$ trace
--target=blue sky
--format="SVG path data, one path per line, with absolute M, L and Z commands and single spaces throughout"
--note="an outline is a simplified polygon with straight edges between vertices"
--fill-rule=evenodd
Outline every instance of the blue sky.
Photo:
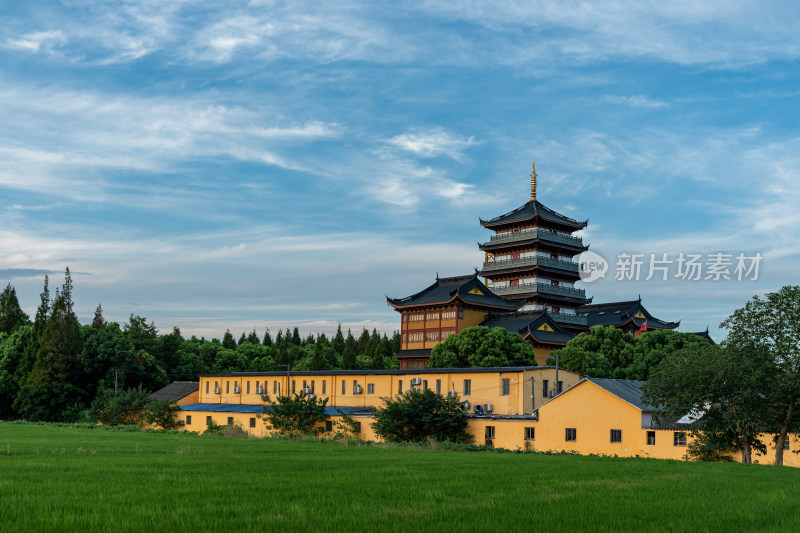
M 611 276 L 585 287 L 597 302 L 641 298 L 649 310 L 664 320 L 682 320 L 682 331 L 717 330 L 718 323 L 752 296 L 796 282 L 800 255 L 800 68 L 800 13 L 788 2 L 459 2 L 360 3 L 80 1 L 3 4 L 0 16 L 0 282 L 14 284 L 26 310 L 33 315 L 46 271 L 57 284 L 66 265 L 74 272 L 76 310 L 84 323 L 101 302 L 107 319 L 124 322 L 132 312 L 154 321 L 160 329 L 209 336 L 298 325 L 303 332 L 368 327 L 392 332 L 400 323 L 383 296 L 404 297 L 429 285 L 434 277 L 469 273 L 482 262 L 476 243 L 489 237 L 477 220 L 505 213 L 528 200 L 530 163 L 537 161 L 540 201 L 562 213 L 591 222 L 583 238 L 611 263 Z M 762 253 L 758 281 L 611 280 L 618 253 Z

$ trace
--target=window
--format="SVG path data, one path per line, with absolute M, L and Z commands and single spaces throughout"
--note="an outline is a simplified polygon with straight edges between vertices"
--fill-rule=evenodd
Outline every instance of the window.
M 186 418 L 186 425 L 191 425 L 192 421 L 192 417 L 191 415 L 187 415 Z
M 456 318 L 456 311 L 454 310 L 446 310 L 441 313 L 441 319 L 444 320 L 451 320 Z
M 647 445 L 655 445 L 655 431 L 647 431 Z
M 437 378 L 436 383 L 435 390 L 436 394 L 441 394 L 441 380 Z
M 234 422 L 234 421 L 233 417 L 228 417 L 227 420 L 227 425 L 229 426 L 233 426 Z
M 229 394 L 230 390 L 230 381 L 226 381 L 226 394 Z
M 501 396 L 509 396 L 510 394 L 510 379 L 504 377 L 501 381 Z
M 305 380 L 303 380 L 303 387 L 302 387 L 303 389 L 308 388 L 307 381 Z
M 687 445 L 686 434 L 685 432 L 675 432 L 674 435 L 674 446 L 685 446 Z
M 368 394 L 374 394 L 374 384 L 367 384 Z
M 446 330 L 441 331 L 441 339 L 442 341 L 446 340 L 449 336 L 456 334 L 456 330 L 454 329 L 450 329 Z
M 415 342 L 422 342 L 424 338 L 424 336 L 423 332 L 413 332 L 408 334 L 408 342 L 412 343 Z
M 458 310 L 458 319 L 463 319 L 464 317 L 464 311 L 462 310 Z
M 613 443 L 621 443 L 622 441 L 622 431 L 618 429 L 611 429 L 610 432 L 610 442 Z
M 485 429 L 485 438 L 488 439 L 494 439 L 495 437 L 495 426 L 486 426 Z
M 426 320 L 429 321 L 438 321 L 439 319 L 439 312 L 429 312 L 428 314 L 427 312 Z
M 424 314 L 422 313 L 417 313 L 409 315 L 409 322 L 420 322 L 424 321 Z
M 250 395 L 250 381 L 247 381 L 246 391 L 248 395 L 249 393 Z
M 557 384 L 557 394 L 561 394 L 563 391 L 563 381 L 558 381 Z
M 524 440 L 530 441 L 534 440 L 535 434 L 535 428 L 533 427 L 525 427 L 524 436 Z
M 354 422 L 354 428 L 355 432 L 360 433 L 361 433 L 361 422 Z
M 542 396 L 546 398 L 547 396 L 548 398 L 549 390 L 549 380 L 543 380 L 542 383 Z
M 256 419 L 253 417 L 252 416 L 249 420 L 249 427 L 251 428 L 255 428 L 256 424 Z
M 296 394 L 296 380 L 292 380 L 292 394 Z
M 210 382 L 208 381 L 206 381 L 206 391 L 205 391 L 207 395 L 209 392 L 209 388 Z
M 401 337 L 401 342 L 402 344 L 406 344 L 407 342 L 407 334 L 405 333 L 403 333 Z
M 467 396 L 471 395 L 471 380 L 467 379 L 465 379 L 463 383 L 463 396 Z
M 346 393 L 346 380 L 342 380 L 342 392 L 341 390 L 342 395 L 345 395 Z
M 425 340 L 429 342 L 438 342 L 439 340 L 439 331 L 437 330 L 435 331 L 426 331 L 425 334 Z
M 326 394 L 326 380 L 322 380 L 322 394 Z
M 212 418 L 210 415 L 206 417 L 206 422 L 209 426 L 213 423 Z
M 358 384 L 357 380 L 353 380 L 353 393 L 356 394 L 359 392 L 358 388 Z
M 214 393 L 216 394 L 220 394 L 221 390 L 219 387 L 218 381 L 217 383 L 215 380 L 215 386 Z
M 398 394 L 402 394 L 403 390 L 403 382 L 402 380 L 398 380 Z
M 566 428 L 565 436 L 565 440 L 569 442 L 573 442 L 576 441 L 576 428 Z
M 278 394 L 278 383 L 279 382 L 275 381 L 273 383 L 273 394 Z
M 788 433 L 785 437 L 783 445 L 783 450 L 790 450 L 790 446 L 789 441 L 790 441 Z
M 332 431 L 333 429 L 333 422 L 331 421 L 325 421 L 325 431 L 328 432 Z
M 428 390 L 428 382 L 427 380 L 423 380 L 422 383 L 422 389 L 424 390 Z
M 274 381 L 274 386 L 275 394 L 280 395 L 281 393 L 281 385 L 278 381 Z
M 315 392 L 315 380 L 312 380 L 311 383 L 311 393 L 314 394 Z

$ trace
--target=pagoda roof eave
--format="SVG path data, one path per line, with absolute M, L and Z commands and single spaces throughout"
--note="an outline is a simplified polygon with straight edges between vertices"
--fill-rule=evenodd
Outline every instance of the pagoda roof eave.
M 505 225 L 525 222 L 533 219 L 537 217 L 544 221 L 565 226 L 577 230 L 585 228 L 588 224 L 588 219 L 582 222 L 565 216 L 547 207 L 535 200 L 532 200 L 519 207 L 503 215 L 487 220 L 479 219 L 480 223 L 483 227 L 490 228 Z
M 589 250 L 589 245 L 572 245 L 561 242 L 557 242 L 539 238 L 523 240 L 500 242 L 494 244 L 490 242 L 486 243 L 477 242 L 480 251 L 490 251 L 499 249 L 521 247 L 533 245 L 538 243 L 545 244 L 554 248 L 568 250 L 578 252 L 583 252 Z

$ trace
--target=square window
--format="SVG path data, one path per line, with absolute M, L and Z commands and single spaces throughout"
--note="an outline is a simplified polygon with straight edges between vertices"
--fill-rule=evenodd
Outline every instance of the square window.
M 613 443 L 621 443 L 622 441 L 622 431 L 618 429 L 611 429 L 610 432 L 610 442 Z
M 471 380 L 469 379 L 465 379 L 463 383 L 463 396 L 467 396 L 471 395 Z
M 229 426 L 233 426 L 234 421 L 233 417 L 228 417 L 227 420 L 227 425 Z
M 533 427 L 525 427 L 524 439 L 526 440 L 530 440 L 530 441 L 534 440 L 535 434 L 535 428 Z
M 569 442 L 573 442 L 576 441 L 576 428 L 566 428 L 565 435 L 565 440 Z
M 368 394 L 374 394 L 374 384 L 368 384 Z
M 674 446 L 686 446 L 687 444 L 686 433 L 684 432 L 675 432 L 674 435 Z
M 186 418 L 186 425 L 191 425 L 192 421 L 192 417 L 191 415 L 187 415 Z
M 501 381 L 501 396 L 509 396 L 510 394 L 510 379 L 504 377 Z
M 655 437 L 656 439 L 655 431 L 648 431 L 647 434 L 647 445 L 655 445 Z
M 328 432 L 332 431 L 333 427 L 333 422 L 331 421 L 325 421 L 325 431 Z
M 249 427 L 251 428 L 255 428 L 256 426 L 256 418 L 252 417 L 249 420 Z
M 491 439 L 495 438 L 495 426 L 486 426 L 485 429 L 485 438 L 487 439 Z

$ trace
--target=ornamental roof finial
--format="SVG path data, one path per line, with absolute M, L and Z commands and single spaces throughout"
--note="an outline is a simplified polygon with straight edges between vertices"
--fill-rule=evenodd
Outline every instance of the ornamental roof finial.
M 535 160 L 532 165 L 531 182 L 531 201 L 536 201 L 536 189 L 537 185 L 536 178 L 537 178 Z

